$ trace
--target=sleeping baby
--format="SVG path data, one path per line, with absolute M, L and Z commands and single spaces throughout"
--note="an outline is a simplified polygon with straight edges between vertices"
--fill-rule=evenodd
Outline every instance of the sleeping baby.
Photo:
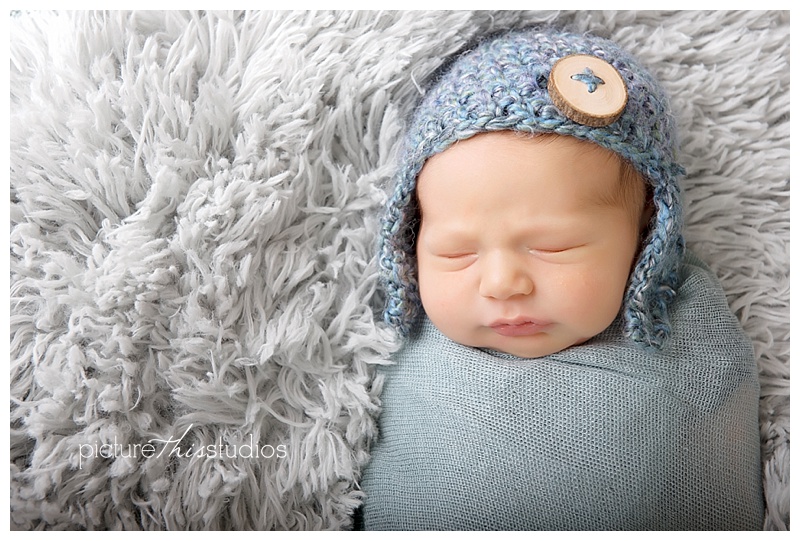
M 380 369 L 385 376 L 379 434 L 361 482 L 366 499 L 361 511 L 364 528 L 403 530 L 590 530 L 761 529 L 763 517 L 758 412 L 759 387 L 752 348 L 728 306 L 718 281 L 699 259 L 684 249 L 674 128 L 661 87 L 632 57 L 604 38 L 546 30 L 523 30 L 489 38 L 451 62 L 423 97 L 410 124 L 396 184 L 382 224 L 380 262 L 387 302 L 385 318 L 406 340 L 390 366 Z

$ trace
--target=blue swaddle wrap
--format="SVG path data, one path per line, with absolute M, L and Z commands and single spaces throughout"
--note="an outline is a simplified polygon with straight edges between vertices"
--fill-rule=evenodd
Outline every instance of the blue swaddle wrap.
M 647 352 L 623 338 L 620 320 L 586 344 L 539 359 L 521 359 L 509 355 L 462 346 L 447 339 L 425 318 L 396 359 L 396 364 L 380 369 L 386 374 L 379 436 L 361 482 L 366 498 L 363 515 L 365 529 L 495 529 L 512 530 L 655 529 L 761 529 L 763 517 L 758 411 L 759 387 L 752 348 L 729 309 L 721 287 L 705 265 L 688 253 L 681 267 L 681 285 L 669 311 L 674 331 L 670 343 L 662 352 Z

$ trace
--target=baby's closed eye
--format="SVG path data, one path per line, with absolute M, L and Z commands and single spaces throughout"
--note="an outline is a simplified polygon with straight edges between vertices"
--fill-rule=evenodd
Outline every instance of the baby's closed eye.
M 569 262 L 577 260 L 588 244 L 562 244 L 558 245 L 545 245 L 529 248 L 528 251 L 534 257 L 547 261 L 558 263 Z
M 437 256 L 447 259 L 463 259 L 468 257 L 477 256 L 477 253 L 473 251 L 465 251 L 461 252 L 448 252 L 437 254 Z
M 549 245 L 535 246 L 528 249 L 530 252 L 541 253 L 561 253 L 578 249 L 587 245 L 585 244 L 571 244 L 567 245 Z

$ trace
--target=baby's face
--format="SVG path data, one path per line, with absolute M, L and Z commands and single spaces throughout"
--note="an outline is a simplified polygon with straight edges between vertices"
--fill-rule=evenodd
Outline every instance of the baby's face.
M 423 308 L 434 325 L 447 337 L 464 345 L 493 349 L 521 357 L 542 357 L 583 342 L 606 329 L 619 312 L 643 225 L 643 190 L 636 209 L 612 196 L 620 191 L 620 162 L 608 150 L 569 137 L 527 138 L 506 131 L 477 135 L 458 143 L 427 161 L 419 177 L 417 192 L 423 217 L 417 242 L 419 282 Z

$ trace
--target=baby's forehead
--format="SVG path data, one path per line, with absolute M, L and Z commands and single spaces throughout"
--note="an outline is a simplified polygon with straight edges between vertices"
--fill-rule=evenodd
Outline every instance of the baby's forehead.
M 570 196 L 577 202 L 592 204 L 613 199 L 621 184 L 623 159 L 615 153 L 594 143 L 569 136 L 553 134 L 531 134 L 513 131 L 500 131 L 479 134 L 458 142 L 427 160 L 418 176 L 417 183 L 418 198 L 424 203 L 426 191 L 441 192 L 432 197 L 440 198 L 443 190 L 447 196 L 455 190 L 468 189 L 473 193 L 491 195 L 496 188 L 494 177 L 505 174 L 523 178 L 537 179 L 545 174 L 545 182 L 536 185 L 553 186 L 568 185 L 569 189 L 560 194 L 561 198 Z M 525 192 L 526 186 L 517 184 L 519 193 Z

